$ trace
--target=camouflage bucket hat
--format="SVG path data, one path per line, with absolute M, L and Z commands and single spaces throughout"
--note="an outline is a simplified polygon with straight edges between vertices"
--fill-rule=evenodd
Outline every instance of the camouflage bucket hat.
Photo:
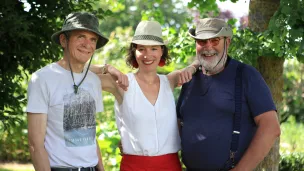
M 205 19 L 200 19 L 196 26 L 196 29 L 193 28 L 189 29 L 188 33 L 189 33 L 190 36 L 195 39 L 208 39 L 216 37 L 228 37 L 232 38 L 233 32 L 232 34 L 232 30 L 224 20 L 217 18 L 203 18 Z
M 108 42 L 108 38 L 107 38 L 101 34 L 98 28 L 99 27 L 99 23 L 97 18 L 93 14 L 85 12 L 76 12 L 68 15 L 65 20 L 62 27 L 62 30 L 55 33 L 51 36 L 51 38 L 55 43 L 60 44 L 59 38 L 60 34 L 61 34 L 67 31 L 78 30 L 83 30 L 90 31 L 98 35 L 99 37 L 98 41 L 97 42 L 96 49 L 98 49 L 102 47 Z

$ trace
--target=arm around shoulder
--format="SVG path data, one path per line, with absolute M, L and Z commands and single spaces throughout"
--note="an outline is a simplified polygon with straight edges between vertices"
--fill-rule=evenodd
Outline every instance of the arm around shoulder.
M 188 82 L 192 79 L 192 75 L 196 72 L 199 67 L 199 64 L 197 60 L 196 60 L 188 66 L 180 70 L 177 70 L 170 73 L 167 76 L 171 86 L 172 90 L 176 87 L 179 86 L 183 85 L 183 84 Z
M 90 65 L 90 66 L 89 70 L 94 73 L 97 74 L 103 74 L 107 73 L 107 69 L 108 65 L 107 64 L 103 65 L 99 65 L 93 64 L 95 65 Z
M 99 78 L 103 81 L 101 77 L 100 76 L 102 75 L 109 74 L 114 80 L 119 87 L 126 91 L 128 86 L 129 86 L 128 77 L 120 71 L 114 67 L 108 64 L 107 64 L 103 66 L 101 65 L 94 65 L 90 66 L 90 70 L 99 76 Z M 106 81 L 110 81 L 107 79 L 103 80 Z
M 101 86 L 103 91 L 106 91 L 114 95 L 117 101 L 121 104 L 123 99 L 124 91 L 117 83 L 114 79 L 110 74 L 97 74 L 99 78 L 101 81 Z

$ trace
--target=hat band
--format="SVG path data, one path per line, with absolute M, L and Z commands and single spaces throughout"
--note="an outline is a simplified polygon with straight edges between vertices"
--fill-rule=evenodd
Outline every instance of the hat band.
M 211 32 L 215 34 L 218 33 L 220 30 L 219 31 L 218 30 L 214 31 L 214 30 L 201 30 L 196 32 L 196 35 L 201 34 L 201 33 L 205 33 L 207 31 L 207 32 Z M 217 31 L 217 32 L 216 32 Z
M 136 40 L 152 40 L 163 43 L 163 39 L 159 37 L 151 35 L 138 35 L 133 37 L 133 41 Z

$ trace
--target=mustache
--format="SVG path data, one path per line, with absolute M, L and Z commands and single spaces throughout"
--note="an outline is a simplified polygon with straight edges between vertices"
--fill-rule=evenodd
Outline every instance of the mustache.
M 215 50 L 204 50 L 199 53 L 201 55 L 216 55 L 216 57 L 219 53 Z

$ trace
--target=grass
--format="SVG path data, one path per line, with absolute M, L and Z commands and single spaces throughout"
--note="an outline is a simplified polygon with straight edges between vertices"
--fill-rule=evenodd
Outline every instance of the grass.
M 302 123 L 298 123 L 296 122 L 294 117 L 289 117 L 289 119 L 281 125 L 280 147 L 280 153 L 290 154 L 292 153 L 299 152 L 304 153 L 304 124 Z
M 15 163 L 0 163 L 0 171 L 34 171 L 34 167 L 33 166 L 31 163 L 27 164 Z

